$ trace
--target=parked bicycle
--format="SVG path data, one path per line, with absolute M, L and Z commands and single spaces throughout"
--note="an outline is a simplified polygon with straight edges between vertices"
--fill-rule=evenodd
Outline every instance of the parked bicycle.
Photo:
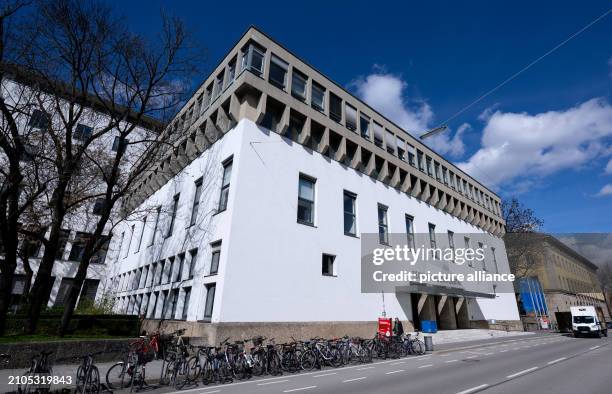
M 24 373 L 18 386 L 19 393 L 46 393 L 50 392 L 51 386 L 52 370 L 52 366 L 49 360 L 49 356 L 54 352 L 51 351 L 41 351 L 39 354 L 32 357 L 29 369 Z
M 76 377 L 77 393 L 88 394 L 96 394 L 100 392 L 100 378 L 99 371 L 96 365 L 94 365 L 94 356 L 104 353 L 100 350 L 99 352 L 91 353 L 81 357 L 80 356 L 81 362 L 77 370 Z
M 107 387 L 111 390 L 117 390 L 129 387 L 132 392 L 134 388 L 141 389 L 148 384 L 145 382 L 146 372 L 146 364 L 154 359 L 156 352 L 150 347 L 146 338 L 130 342 L 128 353 L 125 360 L 116 363 L 107 371 L 106 378 Z

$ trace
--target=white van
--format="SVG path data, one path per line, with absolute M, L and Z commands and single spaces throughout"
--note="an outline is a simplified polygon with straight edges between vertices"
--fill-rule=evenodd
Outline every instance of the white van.
M 598 314 L 594 306 L 571 306 L 572 324 L 572 330 L 575 337 L 578 337 L 582 335 L 593 335 L 599 337 L 602 335 L 607 336 L 607 329 L 605 321 L 603 321 L 603 317 Z

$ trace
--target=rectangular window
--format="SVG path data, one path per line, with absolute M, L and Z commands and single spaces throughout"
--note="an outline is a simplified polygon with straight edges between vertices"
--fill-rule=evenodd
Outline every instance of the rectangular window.
M 137 245 L 136 253 L 137 252 L 139 251 L 141 247 L 142 241 L 146 227 L 147 220 L 147 216 L 145 216 L 142 221 L 142 227 Z
M 228 65 L 228 75 L 227 77 L 228 85 L 234 80 L 236 72 L 236 59 L 234 58 Z
M 435 229 L 435 225 L 431 223 L 428 224 L 430 243 L 430 247 L 435 250 L 436 246 Z
M 455 182 L 455 177 L 454 172 L 453 172 L 449 170 L 449 180 L 451 188 L 454 190 L 456 189 Z
M 105 204 L 105 199 L 103 198 L 96 198 L 96 199 L 93 206 L 92 213 L 92 214 L 97 215 L 101 215 Z
M 423 152 L 417 150 L 417 159 L 418 167 L 420 171 L 425 172 L 425 168 L 424 157 Z
M 305 224 L 314 225 L 315 192 L 315 179 L 300 174 L 299 180 L 298 195 L 298 200 L 297 221 Z
M 486 259 L 484 257 L 482 261 L 483 266 L 483 270 L 486 271 L 487 271 Z M 484 252 L 484 244 L 482 242 L 478 242 L 478 248 Z
M 51 124 L 51 118 L 49 114 L 42 110 L 38 109 L 34 109 L 32 113 L 28 122 L 28 126 L 39 129 L 44 130 L 48 129 Z
M 324 111 L 325 107 L 325 88 L 317 83 L 312 81 L 311 94 L 311 106 L 316 109 L 320 111 Z
M 273 84 L 282 89 L 285 89 L 286 85 L 286 80 L 288 68 L 288 63 L 287 63 L 273 54 L 270 60 L 269 81 Z
M 408 162 L 412 167 L 416 166 L 415 160 L 416 156 L 416 150 L 414 146 L 410 144 L 407 144 Z
M 356 130 L 357 126 L 357 112 L 356 108 L 346 103 L 345 104 L 345 124 L 348 129 L 353 131 Z
M 76 128 L 74 132 L 73 137 L 74 140 L 83 141 L 87 141 L 91 136 L 93 131 L 92 127 L 79 123 Z
M 448 177 L 448 172 L 447 168 L 443 166 L 442 169 L 442 173 L 443 183 L 447 185 L 449 184 Z
M 388 228 L 387 213 L 388 207 L 378 203 L 378 222 L 379 242 L 382 244 L 388 245 Z
M 438 162 L 434 162 L 434 164 L 435 178 L 439 181 L 441 181 L 442 177 L 441 179 L 440 165 Z
M 496 251 L 494 247 L 491 247 L 491 250 L 496 274 L 497 273 L 499 273 L 499 269 L 496 257 Z
M 170 237 L 172 235 L 174 226 L 175 224 L 179 203 L 180 194 L 176 194 L 173 198 L 171 215 L 170 222 L 166 236 L 166 238 Z
M 336 95 L 330 92 L 329 95 L 329 101 L 330 99 L 329 108 L 329 112 L 330 118 L 337 122 L 342 122 L 342 99 Z
M 185 320 L 187 319 L 189 305 L 191 293 L 191 287 L 188 287 L 184 288 L 184 299 L 183 304 L 182 319 Z
M 449 247 L 452 251 L 452 257 L 454 261 L 455 252 L 454 235 L 454 233 L 453 232 L 449 230 L 448 233 L 448 237 Z
M 154 228 L 152 233 L 151 238 L 149 245 L 150 246 L 154 244 L 158 227 L 161 211 L 161 206 L 159 206 L 156 208 L 155 221 Z
M 247 69 L 259 75 L 263 74 L 264 66 L 265 49 L 253 43 L 250 43 L 242 49 L 242 68 L 243 70 Z
M 464 237 L 464 242 L 465 248 L 466 250 L 471 249 L 471 242 L 469 237 Z M 468 266 L 472 267 L 473 265 L 472 259 L 468 259 Z
M 132 225 L 131 228 L 130 234 L 125 252 L 123 257 L 125 258 L 128 256 L 131 246 L 132 239 L 135 232 L 135 225 Z
M 384 134 L 383 127 L 377 123 L 373 121 L 373 127 L 374 141 L 375 145 L 381 148 L 383 147 Z
M 344 213 L 344 233 L 347 235 L 356 236 L 356 194 L 346 191 L 344 191 L 343 199 Z
M 336 256 L 331 255 L 327 254 L 323 254 L 322 257 L 322 275 L 325 276 L 336 276 L 335 269 L 335 260 Z
M 129 142 L 129 140 L 121 137 L 119 136 L 115 136 L 111 150 L 115 152 L 124 151 Z
M 400 160 L 405 161 L 406 161 L 406 157 L 405 142 L 402 138 L 398 137 L 396 137 L 397 141 L 397 155 Z
M 166 264 L 165 260 L 161 260 L 159 266 L 159 274 L 157 284 L 159 285 L 166 282 L 164 278 L 166 274 Z
M 212 251 L 211 256 L 211 260 L 210 275 L 214 275 L 218 273 L 219 264 L 221 247 L 221 241 L 219 241 L 212 244 L 211 245 L 211 249 Z
M 394 155 L 397 148 L 396 145 L 396 136 L 392 133 L 390 131 L 386 131 L 386 140 L 385 138 L 386 145 L 386 149 L 390 154 Z
M 216 288 L 216 283 L 213 283 L 207 286 L 206 287 L 207 291 L 206 292 L 206 298 L 204 314 L 204 318 L 209 320 L 212 316 L 214 304 L 214 300 Z
M 415 248 L 414 223 L 414 217 L 406 214 L 405 216 L 405 220 L 407 237 L 407 245 L 413 249 L 413 250 L 417 250 Z
M 432 160 L 430 157 L 426 157 L 426 162 L 427 174 L 432 177 L 434 176 L 433 173 Z
M 167 283 L 173 283 L 176 275 L 176 269 L 175 258 L 170 256 L 169 261 L 169 267 L 167 275 Z
M 183 280 L 183 276 L 185 255 L 186 254 L 182 253 L 177 256 L 179 262 L 178 264 L 178 268 L 175 274 L 175 277 L 174 282 L 178 282 Z
M 223 164 L 223 173 L 221 189 L 219 203 L 218 212 L 225 211 L 227 208 L 231 176 L 233 160 L 230 159 Z
M 293 68 L 292 75 L 291 93 L 295 97 L 303 101 L 307 100 L 306 99 L 307 76 L 301 72 Z
M 370 140 L 370 119 L 366 116 L 361 114 L 360 119 L 360 128 L 361 136 L 366 139 Z
M 202 186 L 203 179 L 199 177 L 199 179 L 195 181 L 195 191 L 190 222 L 190 225 L 194 225 L 196 222 L 198 213 L 200 198 L 201 198 Z
M 72 242 L 72 246 L 68 260 L 73 261 L 80 261 L 83 255 L 86 244 L 88 241 L 90 234 L 82 232 L 77 232 L 75 238 Z
M 190 258 L 189 271 L 188 278 L 191 279 L 194 277 L 195 266 L 197 261 L 197 256 L 198 250 L 194 249 L 190 251 Z
M 213 96 L 213 100 L 217 98 L 222 92 L 223 91 L 224 77 L 224 71 L 222 71 L 222 72 L 218 74 L 215 80 Z

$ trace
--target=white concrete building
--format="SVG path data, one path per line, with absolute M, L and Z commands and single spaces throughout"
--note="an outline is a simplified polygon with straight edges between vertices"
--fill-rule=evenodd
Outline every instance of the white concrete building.
M 139 220 L 126 222 L 114 235 L 110 245 L 108 278 L 116 295 L 118 313 L 145 314 L 152 329 L 162 318 L 189 328 L 191 335 L 208 337 L 213 342 L 219 335 L 303 335 L 372 335 L 382 310 L 382 295 L 361 293 L 361 233 L 378 233 L 382 225 L 386 233 L 406 233 L 410 222 L 414 233 L 427 233 L 433 223 L 441 241 L 450 234 L 485 234 L 494 254 L 486 257 L 501 272 L 509 272 L 503 240 L 499 197 L 387 119 L 318 72 L 255 28 L 248 30 L 172 122 L 166 133 L 180 133 L 184 136 L 163 162 L 143 179 L 126 205 L 126 209 L 147 213 Z M 440 328 L 495 327 L 521 327 L 513 291 L 479 297 L 442 292 L 426 294 L 394 293 L 385 294 L 385 313 L 417 325 L 420 320 L 437 320 Z M 386 211 L 384 221 L 379 220 L 379 209 Z
M 45 134 L 45 128 L 54 127 L 57 135 L 61 136 L 59 115 L 53 111 L 57 110 L 55 99 L 48 93 L 41 91 L 42 84 L 31 74 L 19 68 L 14 67 L 5 72 L 0 88 L 3 96 L 17 112 L 24 111 L 16 119 L 27 143 L 34 151 L 40 149 L 39 144 L 50 146 L 49 136 Z M 98 220 L 103 199 L 87 200 L 70 208 L 63 222 L 59 248 L 53 268 L 47 303 L 48 307 L 62 307 L 70 285 L 76 274 L 87 238 L 93 233 Z M 114 130 L 94 140 L 87 151 L 102 164 L 106 160 L 112 160 L 117 151 L 124 146 L 127 151 L 123 166 L 126 172 L 134 165 L 130 156 L 138 157 L 138 152 L 145 148 L 145 143 L 123 144 L 118 132 Z M 90 102 L 81 115 L 72 140 L 75 145 L 81 144 L 101 128 L 106 127 L 109 118 L 105 113 L 95 97 L 90 97 Z M 81 291 L 80 299 L 88 298 L 92 300 L 102 293 L 100 284 L 106 276 L 106 266 L 105 261 L 107 250 L 106 246 L 92 259 L 87 274 L 87 278 Z M 19 245 L 20 256 L 27 257 L 34 274 L 33 284 L 45 249 L 41 242 L 30 240 Z M 11 306 L 12 311 L 18 308 L 24 289 L 26 274 L 23 261 L 20 257 L 13 283 Z M 146 136 L 156 135 L 162 127 L 162 123 L 147 116 L 141 120 L 130 136 L 138 141 Z M 23 226 L 37 226 L 42 235 L 48 236 L 48 231 L 45 225 L 48 221 L 46 204 L 49 196 L 43 194 L 34 205 L 41 204 L 39 223 L 22 222 Z M 112 225 L 119 217 L 118 212 L 107 226 L 105 233 L 109 239 Z M 90 181 L 100 174 L 90 173 L 83 177 Z M 104 190 L 105 185 L 100 179 L 99 190 Z M 93 196 L 96 189 L 93 185 L 89 191 Z M 42 106 L 34 105 L 39 102 L 33 98 L 38 97 Z M 23 214 L 23 218 L 28 220 L 28 215 Z

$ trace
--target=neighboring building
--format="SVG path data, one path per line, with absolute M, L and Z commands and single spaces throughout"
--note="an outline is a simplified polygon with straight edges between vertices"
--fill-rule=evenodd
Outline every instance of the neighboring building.
M 140 220 L 128 221 L 114 233 L 110 248 L 108 276 L 116 292 L 117 312 L 146 315 L 150 329 L 166 318 L 190 329 L 189 334 L 214 340 L 224 334 L 236 336 L 258 333 L 277 338 L 290 332 L 301 337 L 316 335 L 372 335 L 382 309 L 381 294 L 360 293 L 360 233 L 439 232 L 440 243 L 455 234 L 485 234 L 491 247 L 486 259 L 500 271 L 509 272 L 502 235 L 504 227 L 498 196 L 416 139 L 255 28 L 249 29 L 171 122 L 166 132 L 184 136 L 169 155 L 141 181 L 124 207 L 127 212 L 144 212 Z M 440 328 L 499 327 L 521 328 L 514 293 L 490 294 L 477 298 L 439 292 L 427 294 L 388 293 L 385 302 L 387 316 L 397 316 L 406 321 L 437 319 Z
M 94 231 L 98 220 L 103 199 L 89 200 L 73 207 L 65 217 L 56 261 L 53 268 L 47 303 L 47 307 L 62 307 L 76 272 L 87 240 Z M 25 240 L 19 247 L 19 262 L 13 283 L 11 309 L 16 310 L 22 300 L 26 278 L 23 262 L 26 257 L 34 273 L 33 285 L 40 260 L 44 253 L 44 247 L 39 241 Z M 44 108 L 33 105 L 31 99 L 31 103 L 25 102 L 12 105 L 26 107 L 31 111 L 20 116 L 18 120 L 20 130 L 26 135 L 29 144 L 36 142 L 43 144 L 50 137 L 44 133 L 52 122 L 58 122 Z M 20 101 L 29 92 L 40 92 L 44 83 L 25 70 L 15 67 L 5 69 L 5 78 L 1 82 L 2 95 L 9 101 L 17 96 Z M 108 118 L 96 97 L 91 96 L 86 104 L 83 114 L 72 138 L 74 144 L 80 144 L 87 140 L 99 127 L 103 127 Z M 86 280 L 81 291 L 80 301 L 86 298 L 92 300 L 99 294 L 100 284 L 105 276 L 106 268 L 105 261 L 108 245 L 108 240 L 106 246 L 96 253 L 89 266 Z M 111 160 L 118 149 L 122 149 L 127 144 L 121 143 L 118 133 L 114 132 L 105 135 L 92 143 L 90 153 L 98 158 L 100 165 L 105 159 Z M 162 123 L 150 117 L 143 117 L 132 135 L 143 139 L 145 135 L 155 134 L 164 127 Z M 19 225 L 34 228 L 42 234 L 48 235 L 47 229 L 34 222 L 24 222 Z M 127 145 L 126 158 L 144 148 L 142 144 Z M 44 195 L 40 200 L 41 212 L 46 212 Z M 82 177 L 90 181 L 100 174 L 87 174 Z M 133 163 L 126 159 L 125 168 L 127 172 Z M 51 92 L 44 90 L 43 96 L 51 100 Z M 42 216 L 35 219 L 44 223 L 48 218 Z M 110 238 L 110 224 L 106 233 L 106 238 Z M 100 187 L 105 187 L 103 180 L 99 179 Z M 25 220 L 28 215 L 21 215 Z M 92 187 L 89 191 L 97 190 Z
M 568 246 L 551 235 L 543 234 L 530 234 L 528 250 L 522 251 L 518 250 L 527 242 L 514 242 L 508 233 L 506 245 L 510 256 L 514 254 L 520 255 L 529 260 L 530 270 L 529 276 L 517 282 L 519 310 L 526 328 L 535 329 L 539 327 L 538 322 L 543 320 L 552 323 L 553 327 L 566 325 L 571 306 L 591 305 L 596 307 L 609 321 L 609 311 L 597 277 L 597 266 Z

